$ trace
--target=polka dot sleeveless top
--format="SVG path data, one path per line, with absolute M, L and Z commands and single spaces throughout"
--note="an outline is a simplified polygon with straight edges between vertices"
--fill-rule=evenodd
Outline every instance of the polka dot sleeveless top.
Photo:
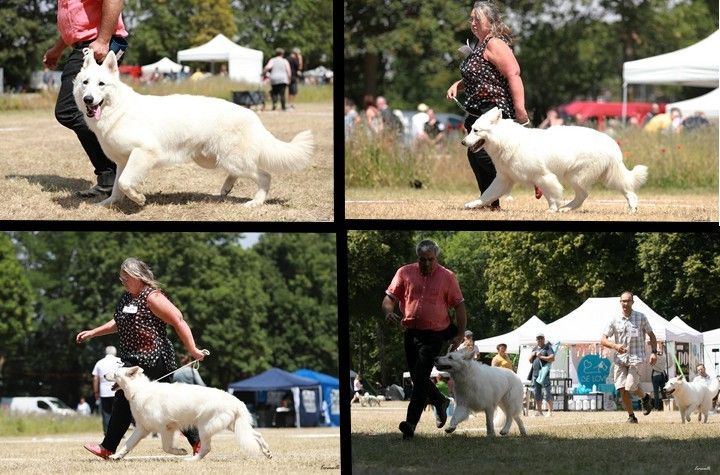
M 514 118 L 514 107 L 508 81 L 497 68 L 489 61 L 483 57 L 487 45 L 492 36 L 488 36 L 480 45 L 475 48 L 471 54 L 467 56 L 460 66 L 460 70 L 465 90 L 465 101 L 463 105 L 470 112 L 479 111 L 483 104 L 492 103 L 498 106 L 503 112 L 504 118 Z M 497 37 L 500 39 L 509 45 L 509 40 L 504 37 Z
M 146 286 L 135 299 L 129 292 L 125 292 L 121 298 L 114 314 L 120 340 L 119 351 L 119 357 L 124 361 L 132 361 L 145 369 L 162 367 L 168 372 L 174 370 L 177 366 L 172 345 L 166 334 L 166 323 L 155 315 L 147 306 L 147 299 L 150 294 L 158 290 Z

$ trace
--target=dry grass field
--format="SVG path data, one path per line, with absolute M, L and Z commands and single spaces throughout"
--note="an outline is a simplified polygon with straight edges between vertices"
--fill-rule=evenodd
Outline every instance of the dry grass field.
M 720 458 L 717 447 L 720 436 L 720 414 L 711 415 L 708 424 L 699 424 L 694 417 L 692 423 L 681 425 L 679 412 L 654 412 L 647 416 L 638 413 L 639 425 L 625 424 L 626 415 L 623 411 L 601 412 L 555 412 L 552 418 L 522 417 L 529 435 L 521 438 L 514 423 L 509 436 L 486 440 L 484 415 L 480 414 L 462 423 L 454 434 L 448 435 L 436 428 L 433 413 L 425 411 L 413 439 L 404 442 L 396 426 L 404 419 L 407 402 L 393 401 L 374 408 L 352 405 L 352 474 L 427 474 L 450 473 L 516 474 L 537 473 L 566 474 L 624 473 L 631 474 L 663 473 L 667 474 L 719 472 Z
M 463 209 L 463 203 L 477 197 L 477 193 L 457 191 L 443 191 L 402 188 L 361 189 L 357 188 L 347 189 L 345 199 L 346 219 L 375 219 L 386 220 L 403 219 L 426 220 L 526 221 L 634 221 L 693 222 L 718 222 L 718 194 L 710 192 L 662 192 L 640 189 L 638 213 L 630 214 L 626 212 L 627 203 L 620 193 L 599 188 L 594 189 L 581 208 L 575 211 L 566 213 L 547 213 L 547 202 L 544 198 L 536 200 L 532 189 L 514 188 L 511 201 L 501 198 L 502 211 L 496 212 Z M 572 196 L 566 193 L 568 201 Z
M 274 454 L 272 459 L 245 457 L 235 442 L 233 434 L 227 431 L 215 436 L 212 441 L 212 450 L 203 460 L 196 463 L 185 462 L 182 457 L 163 453 L 159 438 L 146 438 L 122 461 L 101 460 L 82 448 L 83 443 L 101 441 L 102 434 L 78 434 L 28 437 L 0 437 L 0 474 L 47 474 L 51 473 L 80 474 L 174 474 L 186 472 L 198 475 L 244 473 L 263 474 L 280 473 L 284 474 L 339 473 L 340 455 L 340 440 L 338 428 L 304 428 L 300 429 L 259 429 Z M 188 445 L 186 441 L 177 441 L 180 448 Z
M 241 205 L 251 199 L 256 190 L 255 184 L 248 179 L 239 179 L 230 195 L 222 200 L 218 195 L 225 176 L 219 170 L 209 170 L 190 164 L 151 171 L 142 188 L 147 198 L 147 204 L 141 208 L 127 200 L 117 207 L 109 209 L 93 205 L 101 199 L 88 200 L 77 197 L 73 193 L 87 188 L 96 182 L 93 170 L 74 133 L 57 123 L 51 111 L 13 111 L 0 113 L 0 199 L 3 203 L 0 213 L 0 220 L 91 220 L 102 221 L 125 220 L 152 221 L 312 221 L 327 222 L 333 220 L 333 122 L 332 103 L 300 103 L 297 110 L 288 112 L 272 111 L 259 112 L 262 122 L 278 138 L 287 142 L 301 130 L 310 129 L 315 137 L 316 149 L 310 165 L 306 170 L 293 174 L 274 175 L 266 205 L 249 209 Z

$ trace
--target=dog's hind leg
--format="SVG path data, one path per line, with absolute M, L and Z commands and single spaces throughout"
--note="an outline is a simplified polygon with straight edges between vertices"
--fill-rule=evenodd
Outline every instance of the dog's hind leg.
M 253 435 L 255 438 L 264 456 L 271 460 L 272 456 L 272 455 L 269 447 L 260 433 L 256 431 L 253 431 Z
M 162 445 L 163 450 L 167 453 L 175 455 L 186 455 L 187 453 L 186 449 L 178 448 L 173 446 L 175 430 L 167 428 L 160 433 Z
M 265 202 L 269 190 L 271 179 L 271 175 L 263 170 L 258 170 L 248 173 L 245 174 L 254 181 L 258 185 L 258 190 L 252 200 L 243 205 L 250 207 L 261 205 Z
M 464 406 L 457 406 L 454 412 L 449 425 L 445 430 L 447 434 L 454 432 L 458 424 L 464 421 L 469 417 L 470 413 L 469 409 Z
M 549 206 L 548 211 L 555 212 L 560 208 L 563 193 L 563 189 L 562 185 L 554 174 L 550 173 L 544 175 L 538 179 L 536 185 L 541 188 Z
M 575 192 L 575 196 L 573 200 L 563 206 L 558 210 L 561 212 L 567 212 L 579 208 L 588 196 L 587 190 L 582 187 L 578 185 L 572 185 Z
M 233 188 L 235 183 L 238 178 L 238 176 L 230 175 L 228 175 L 220 191 L 220 196 L 223 197 L 227 196 L 231 191 Z
M 623 193 L 628 203 L 628 211 L 631 213 L 635 213 L 637 210 L 638 202 L 638 198 L 637 194 L 632 191 L 625 191 Z
M 138 443 L 141 440 L 149 434 L 149 431 L 142 427 L 137 424 L 133 431 L 132 435 L 128 438 L 126 442 L 119 451 L 109 457 L 110 458 L 116 460 L 123 458 L 126 454 L 130 452 Z
M 521 435 L 525 436 L 527 433 L 523 422 L 520 416 L 519 415 L 515 415 L 514 417 L 513 415 L 513 419 L 516 423 L 520 431 Z
M 494 420 L 493 421 L 494 415 L 494 408 L 488 408 L 490 409 L 485 409 L 487 437 L 495 437 Z

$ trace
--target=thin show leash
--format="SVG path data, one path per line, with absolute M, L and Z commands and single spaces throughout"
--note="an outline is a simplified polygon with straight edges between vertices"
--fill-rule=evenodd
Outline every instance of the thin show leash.
M 453 100 L 460 109 L 467 114 L 473 117 L 479 117 L 479 116 L 468 111 L 458 100 L 454 95 L 452 98 Z M 526 127 L 531 124 L 529 118 L 527 121 L 521 124 L 524 127 Z
M 154 382 L 158 381 L 167 377 L 173 374 L 183 368 L 187 366 L 191 365 L 195 363 L 199 363 L 200 359 L 196 359 L 192 361 L 163 376 L 152 381 Z M 200 351 L 206 356 L 209 356 L 210 354 L 209 350 L 204 349 Z M 197 366 L 193 368 L 197 369 Z

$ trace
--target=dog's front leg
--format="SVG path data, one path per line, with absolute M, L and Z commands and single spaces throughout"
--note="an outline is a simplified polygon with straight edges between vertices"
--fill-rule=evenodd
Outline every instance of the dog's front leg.
M 494 422 L 493 418 L 495 410 L 494 408 L 485 409 L 486 423 L 486 427 L 487 437 L 495 437 Z
M 112 205 L 121 201 L 123 197 L 123 194 L 118 185 L 118 181 L 121 174 L 124 168 L 124 164 L 116 164 L 116 173 L 113 188 L 110 196 L 106 199 L 96 204 L 99 206 L 103 206 L 108 207 Z
M 465 204 L 465 209 L 472 209 L 479 208 L 484 206 L 491 205 L 494 201 L 507 194 L 511 191 L 514 182 L 504 175 L 498 174 L 488 188 L 484 191 L 482 193 L 479 199 L 471 201 Z
M 109 457 L 110 459 L 118 460 L 122 458 L 134 448 L 138 443 L 138 442 L 150 433 L 144 427 L 137 425 L 134 430 L 132 434 L 125 443 L 119 451 Z
M 449 426 L 445 430 L 447 434 L 454 432 L 457 426 L 468 418 L 470 414 L 470 412 L 468 408 L 464 406 L 457 406 L 454 412 Z
M 137 148 L 131 152 L 127 164 L 122 173 L 118 175 L 118 184 L 121 192 L 141 207 L 145 204 L 145 196 L 138 191 L 138 187 L 143 181 L 156 162 L 156 156 L 158 152 Z

